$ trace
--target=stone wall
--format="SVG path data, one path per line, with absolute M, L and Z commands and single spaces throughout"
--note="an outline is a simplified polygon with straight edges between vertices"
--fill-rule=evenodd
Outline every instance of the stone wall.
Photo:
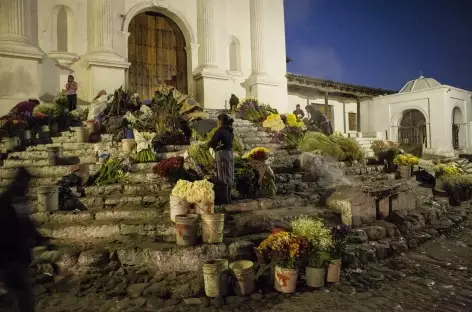
M 351 225 L 358 228 L 364 224 L 369 224 L 378 219 L 384 219 L 389 216 L 392 211 L 411 211 L 415 209 L 417 202 L 416 192 L 417 185 L 416 181 L 410 180 L 398 180 L 390 181 L 386 180 L 370 184 L 371 185 L 355 186 L 346 185 L 338 187 L 334 193 L 327 199 L 327 207 L 341 213 L 343 223 Z

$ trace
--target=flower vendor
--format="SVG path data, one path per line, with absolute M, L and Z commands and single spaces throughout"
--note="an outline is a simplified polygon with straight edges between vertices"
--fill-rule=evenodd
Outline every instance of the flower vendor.
M 227 186 L 227 202 L 231 201 L 231 192 L 234 181 L 234 170 L 233 153 L 232 149 L 234 137 L 233 129 L 232 125 L 234 120 L 226 114 L 222 114 L 218 116 L 218 129 L 208 143 L 209 147 L 214 149 L 215 153 L 217 172 L 217 177 L 220 182 Z
M 298 119 L 300 120 L 304 118 L 305 116 L 304 112 L 301 108 L 299 103 L 298 105 L 297 103 L 296 108 L 293 113 L 297 118 Z
M 39 105 L 40 101 L 37 99 L 27 99 L 29 100 L 25 101 L 19 103 L 11 109 L 9 115 L 31 115 L 33 112 L 35 107 Z

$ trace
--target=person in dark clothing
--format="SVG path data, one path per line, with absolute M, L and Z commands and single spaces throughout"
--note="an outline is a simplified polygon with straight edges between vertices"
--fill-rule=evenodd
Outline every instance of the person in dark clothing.
M 233 120 L 226 114 L 222 114 L 218 116 L 218 128 L 207 145 L 215 150 L 216 157 L 217 177 L 219 181 L 227 186 L 227 201 L 231 202 L 231 192 L 234 181 L 234 164 L 232 147 L 234 138 L 233 127 L 232 128 Z
M 29 99 L 29 100 L 21 102 L 16 105 L 10 110 L 9 115 L 15 115 L 13 116 L 27 114 L 32 115 L 33 112 L 35 107 L 40 104 L 39 100 L 35 99 Z
M 0 196 L 0 276 L 8 290 L 12 291 L 15 295 L 19 311 L 22 312 L 30 312 L 34 311 L 34 297 L 28 275 L 28 266 L 32 260 L 31 253 L 31 240 L 36 243 L 45 241 L 42 237 L 36 230 L 35 226 L 29 218 L 29 216 L 23 217 L 19 216 L 14 206 L 15 199 L 25 197 L 30 179 L 30 175 L 24 168 L 20 168 L 17 175 L 7 191 Z
M 301 109 L 300 104 L 297 104 L 296 106 L 296 110 L 292 113 L 294 114 L 298 117 L 296 118 L 300 120 L 303 119 L 305 116 L 305 114 L 303 110 Z

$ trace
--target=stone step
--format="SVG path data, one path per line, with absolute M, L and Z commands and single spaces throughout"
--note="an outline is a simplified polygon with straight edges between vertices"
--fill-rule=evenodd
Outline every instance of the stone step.
M 73 243 L 83 244 L 92 239 L 110 239 L 128 235 L 145 236 L 152 237 L 155 241 L 166 242 L 171 242 L 175 241 L 175 227 L 168 218 L 161 218 L 163 219 L 139 220 L 88 220 L 75 223 L 49 223 L 38 226 L 38 231 L 44 236 L 48 238 L 57 239 Z
M 170 190 L 166 191 L 161 191 L 152 193 L 130 194 L 121 194 L 99 195 L 82 197 L 77 199 L 80 203 L 76 209 L 81 209 L 80 205 L 83 205 L 88 210 L 97 210 L 115 208 L 126 207 L 131 205 L 138 206 L 144 206 L 155 205 L 162 206 L 168 203 L 171 192 Z M 40 207 L 36 199 L 31 198 L 28 202 L 31 208 L 30 210 L 35 212 L 45 210 Z
M 84 187 L 85 196 L 95 196 L 118 195 L 124 195 L 122 196 L 130 195 L 151 194 L 155 194 L 162 191 L 171 191 L 174 185 L 164 180 L 166 179 L 161 179 L 160 182 L 137 184 L 114 184 L 103 186 L 90 186 Z M 36 199 L 37 195 L 38 186 L 34 186 L 29 188 L 27 195 L 29 198 Z M 8 187 L 0 187 L 0 192 L 4 192 Z M 73 186 L 71 189 L 72 190 L 76 189 Z
M 34 177 L 41 178 L 45 178 L 52 177 L 61 178 L 66 175 L 70 173 L 73 166 L 71 165 L 65 165 L 61 166 L 55 166 L 33 167 L 28 168 L 29 173 Z M 145 172 L 146 173 L 152 173 L 152 168 L 158 163 L 133 163 L 131 166 L 131 173 Z M 13 168 L 0 168 L 0 179 L 12 179 L 15 175 L 17 171 Z M 91 174 L 92 174 L 100 169 L 102 165 L 96 164 L 92 164 L 88 166 Z
M 129 182 L 128 185 L 143 184 L 164 183 L 165 180 L 150 171 L 149 173 L 143 172 L 133 172 L 128 174 L 129 178 Z M 49 185 L 54 185 L 62 179 L 63 175 L 56 175 L 58 176 L 42 177 L 33 177 L 30 182 L 30 187 L 44 186 Z M 0 178 L 0 187 L 4 187 L 10 185 L 12 182 L 13 177 L 7 177 L 5 178 Z

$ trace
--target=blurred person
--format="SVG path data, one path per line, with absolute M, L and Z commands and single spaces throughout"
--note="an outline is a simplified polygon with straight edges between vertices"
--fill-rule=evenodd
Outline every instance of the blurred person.
M 41 243 L 45 242 L 44 238 L 38 233 L 34 225 L 30 219 L 28 210 L 20 203 L 24 203 L 30 179 L 30 175 L 24 168 L 20 168 L 10 187 L 0 197 L 0 277 L 8 290 L 14 294 L 19 312 L 34 312 L 34 296 L 28 274 L 28 268 L 32 260 L 31 249 L 36 243 Z

